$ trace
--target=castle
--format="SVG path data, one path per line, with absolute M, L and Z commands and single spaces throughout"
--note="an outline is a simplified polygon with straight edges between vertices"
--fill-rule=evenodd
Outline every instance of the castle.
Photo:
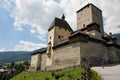
M 101 65 L 101 63 L 107 64 L 110 63 L 116 63 L 120 62 L 120 47 L 117 43 L 116 44 L 117 40 L 112 34 L 113 33 L 107 34 L 105 33 L 103 28 L 103 24 L 102 11 L 94 5 L 90 3 L 88 4 L 76 12 L 77 14 L 77 30 L 75 31 L 72 30 L 70 26 L 65 19 L 65 18 L 64 14 L 61 19 L 57 18 L 54 19 L 50 26 L 48 30 L 48 44 L 46 48 L 43 48 L 33 51 L 31 57 L 31 64 L 30 69 L 34 71 L 39 70 L 50 70 L 63 69 L 72 66 L 76 65 L 81 65 L 85 63 L 89 63 L 93 65 Z

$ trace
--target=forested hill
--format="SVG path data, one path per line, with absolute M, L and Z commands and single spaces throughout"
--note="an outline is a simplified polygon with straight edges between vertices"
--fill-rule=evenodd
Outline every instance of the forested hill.
M 1 65 L 5 63 L 15 62 L 19 61 L 30 60 L 31 54 L 31 52 L 23 51 L 9 51 L 7 52 L 0 52 L 0 63 Z
M 114 34 L 115 37 L 117 37 L 117 43 L 120 44 L 120 33 L 118 34 Z

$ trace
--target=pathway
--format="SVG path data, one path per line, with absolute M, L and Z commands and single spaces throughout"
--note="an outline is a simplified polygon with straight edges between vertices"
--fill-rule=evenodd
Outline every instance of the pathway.
M 109 65 L 106 65 L 103 70 L 101 66 L 99 67 L 93 67 L 92 69 L 96 71 L 102 76 L 104 80 L 120 80 L 120 64 L 113 64 Z

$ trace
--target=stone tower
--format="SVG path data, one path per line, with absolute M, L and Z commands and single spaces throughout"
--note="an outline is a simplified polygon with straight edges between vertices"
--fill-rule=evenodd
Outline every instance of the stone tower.
M 77 28 L 78 30 L 84 28 L 88 25 L 92 23 L 97 23 L 100 27 L 100 32 L 103 34 L 104 33 L 103 26 L 102 11 L 101 10 L 92 4 L 90 4 L 92 3 L 88 4 L 79 10 L 77 12 Z
M 50 45 L 53 46 L 69 38 L 67 37 L 70 36 L 71 32 L 73 32 L 73 31 L 67 22 L 66 20 L 65 22 L 65 16 L 63 15 L 61 19 L 57 18 L 55 18 L 50 26 L 50 28 L 48 30 L 48 43 L 52 44 Z

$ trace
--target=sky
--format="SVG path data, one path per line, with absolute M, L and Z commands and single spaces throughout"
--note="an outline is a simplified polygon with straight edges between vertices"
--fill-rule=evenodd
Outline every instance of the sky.
M 84 6 L 89 3 L 92 3 L 102 10 L 104 26 L 104 30 L 108 33 L 111 32 L 114 34 L 120 33 L 120 0 L 0 0 L 0 52 L 5 51 L 32 51 L 39 48 L 44 47 L 47 45 L 47 32 L 50 25 L 52 21 L 55 17 L 62 18 L 60 17 L 64 14 L 66 18 L 65 19 L 70 25 L 74 31 L 77 27 L 76 24 L 76 11 L 83 7 Z

